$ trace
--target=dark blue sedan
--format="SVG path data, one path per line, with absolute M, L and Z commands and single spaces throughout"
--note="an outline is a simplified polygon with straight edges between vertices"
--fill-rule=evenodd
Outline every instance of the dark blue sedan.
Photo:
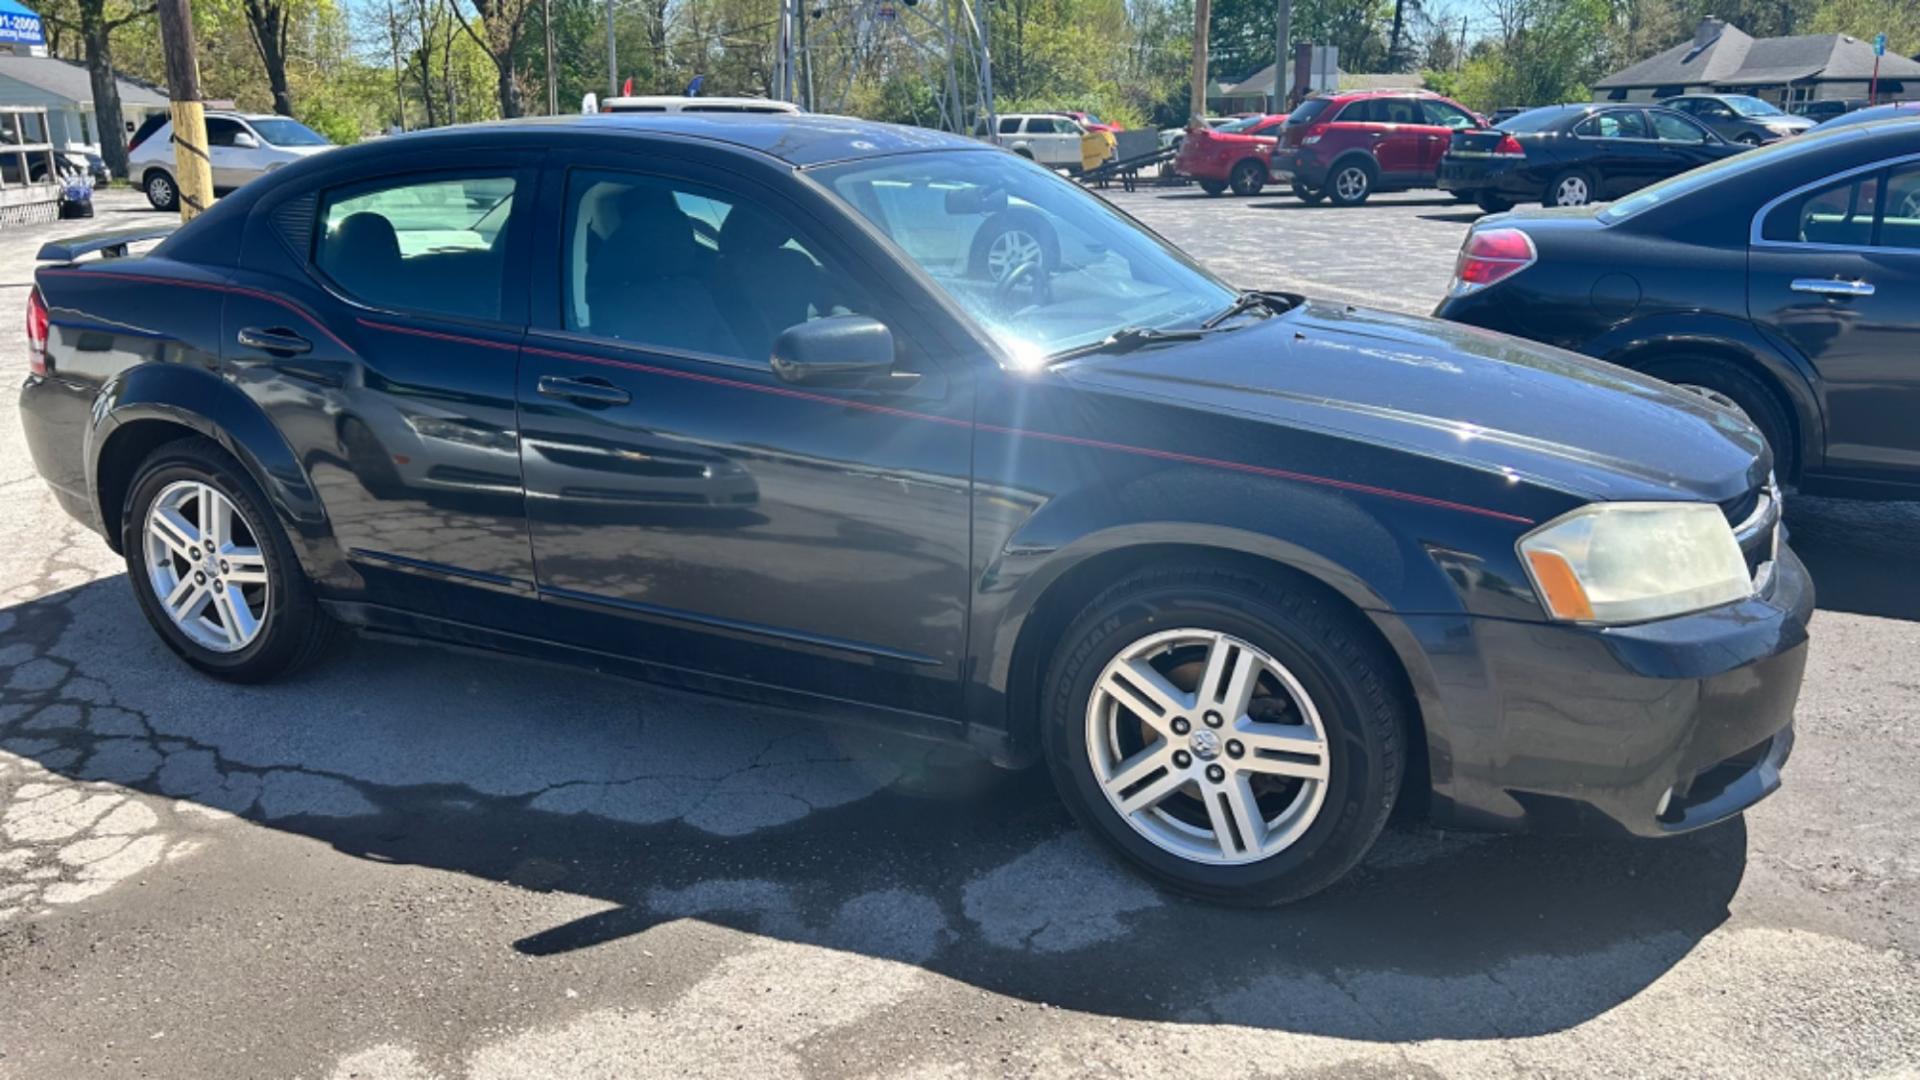
M 560 660 L 967 743 L 1007 766 L 1043 760 L 1084 825 L 1142 870 L 1181 889 L 1233 903 L 1283 902 L 1329 885 L 1363 856 L 1398 799 L 1450 825 L 1667 835 L 1728 819 L 1775 788 L 1790 746 L 1813 592 L 1782 534 L 1766 443 L 1736 414 L 1621 369 L 1476 328 L 1231 287 L 1101 200 L 1019 157 L 958 137 L 830 117 L 679 115 L 528 121 L 394 138 L 297 162 L 227 198 L 144 257 L 124 257 L 124 236 L 50 245 L 28 308 L 33 367 L 20 410 L 37 467 L 65 507 L 125 556 L 134 597 L 162 639 L 195 669 L 239 682 L 271 679 L 318 655 L 339 626 L 367 627 Z

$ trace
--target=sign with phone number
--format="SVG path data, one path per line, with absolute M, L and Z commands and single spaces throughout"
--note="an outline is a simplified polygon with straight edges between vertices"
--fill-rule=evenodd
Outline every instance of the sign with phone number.
M 0 42 L 17 43 L 32 45 L 45 45 L 45 40 L 40 17 L 35 13 L 0 13 Z

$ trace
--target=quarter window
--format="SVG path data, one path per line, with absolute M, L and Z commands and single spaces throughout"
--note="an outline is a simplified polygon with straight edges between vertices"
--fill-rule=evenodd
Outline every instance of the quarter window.
M 1861 247 L 1872 245 L 1881 184 L 1882 173 L 1870 172 L 1851 177 L 1790 199 L 1774 208 L 1763 222 L 1762 237 L 1768 241 Z
M 1662 110 L 1651 110 L 1646 114 L 1650 117 L 1656 137 L 1662 141 L 1702 144 L 1708 141 L 1708 133 L 1706 129 L 1680 115 Z
M 1886 183 L 1886 204 L 1877 241 L 1879 246 L 1909 250 L 1920 250 L 1920 164 L 1913 164 L 1891 170 Z
M 506 232 L 515 186 L 511 176 L 427 177 L 346 189 L 327 195 L 314 264 L 347 295 L 371 306 L 484 319 L 499 319 L 504 285 Z
M 854 298 L 846 275 L 830 267 L 782 214 L 700 186 L 627 173 L 580 171 L 569 179 L 565 234 L 564 324 L 567 329 L 652 347 L 765 364 L 777 336 L 787 328 L 820 317 L 872 308 Z

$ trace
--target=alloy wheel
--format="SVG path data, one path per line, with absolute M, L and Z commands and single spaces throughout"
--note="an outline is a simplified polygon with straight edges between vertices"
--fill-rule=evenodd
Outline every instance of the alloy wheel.
M 172 184 L 169 178 L 163 174 L 156 174 L 147 182 L 147 192 L 150 202 L 157 206 L 164 207 L 171 204 L 174 197 Z
M 1086 710 L 1086 745 L 1094 775 L 1114 810 L 1143 838 L 1174 855 L 1200 863 L 1227 865 L 1259 862 L 1289 848 L 1314 823 L 1324 801 L 1330 774 L 1330 751 L 1318 708 L 1297 678 L 1279 661 L 1246 641 L 1216 631 L 1188 628 L 1153 633 L 1120 651 L 1097 679 Z
M 1367 172 L 1358 166 L 1348 166 L 1336 175 L 1333 184 L 1335 192 L 1344 200 L 1357 199 L 1366 193 L 1368 186 Z
M 1043 248 L 1038 238 L 1028 231 L 1018 228 L 1010 228 L 1003 231 L 994 238 L 987 251 L 986 262 L 990 277 L 995 280 L 1002 280 L 1013 268 L 1031 263 L 1037 264 L 1042 262 Z
M 1555 206 L 1582 206 L 1588 203 L 1590 196 L 1590 190 L 1586 178 L 1577 175 L 1562 178 L 1555 191 Z
M 268 616 L 270 597 L 266 558 L 255 536 L 229 498 L 208 484 L 189 479 L 168 484 L 153 500 L 146 515 L 144 548 L 149 584 L 169 620 L 198 645 L 215 652 L 232 653 L 244 649 L 259 636 Z

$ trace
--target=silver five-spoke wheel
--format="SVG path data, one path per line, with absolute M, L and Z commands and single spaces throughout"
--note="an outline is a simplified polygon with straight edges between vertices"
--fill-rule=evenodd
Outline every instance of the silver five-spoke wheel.
M 1332 186 L 1336 194 L 1343 199 L 1358 199 L 1366 193 L 1369 186 L 1369 177 L 1364 169 L 1356 165 L 1351 165 L 1344 168 L 1335 176 Z
M 1136 832 L 1159 848 L 1186 859 L 1213 864 L 1244 864 L 1271 857 L 1293 844 L 1316 819 L 1325 798 L 1330 769 L 1328 740 L 1316 705 L 1294 674 L 1271 656 L 1243 640 L 1209 629 L 1177 629 L 1150 634 L 1119 652 L 1100 674 L 1088 703 L 1086 745 L 1095 776 L 1111 805 Z
M 167 485 L 151 503 L 144 526 L 145 562 L 149 583 L 166 616 L 195 643 L 214 652 L 231 653 L 244 649 L 260 635 L 271 601 L 266 561 L 258 541 L 230 499 L 208 484 L 183 479 Z

